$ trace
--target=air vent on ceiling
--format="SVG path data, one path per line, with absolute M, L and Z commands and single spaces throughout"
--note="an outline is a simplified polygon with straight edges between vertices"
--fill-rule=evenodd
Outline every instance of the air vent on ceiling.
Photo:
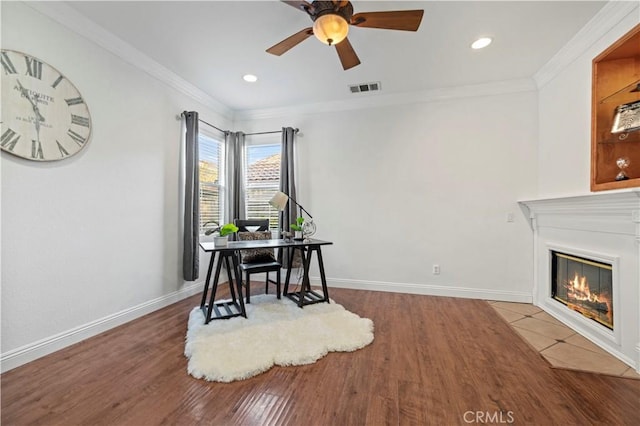
M 364 83 L 352 85 L 349 86 L 351 93 L 359 93 L 377 91 L 381 90 L 381 83 L 379 82 L 373 82 L 369 83 Z

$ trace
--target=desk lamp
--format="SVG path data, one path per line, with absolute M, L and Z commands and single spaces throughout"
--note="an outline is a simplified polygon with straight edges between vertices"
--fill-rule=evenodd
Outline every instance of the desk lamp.
M 278 191 L 271 199 L 269 202 L 270 205 L 280 211 L 283 211 L 288 201 L 290 200 L 296 205 L 300 208 L 300 217 L 303 211 L 308 215 L 310 220 L 303 223 L 303 234 L 305 238 L 307 238 L 315 234 L 316 230 L 312 215 L 305 209 L 294 199 L 282 192 Z

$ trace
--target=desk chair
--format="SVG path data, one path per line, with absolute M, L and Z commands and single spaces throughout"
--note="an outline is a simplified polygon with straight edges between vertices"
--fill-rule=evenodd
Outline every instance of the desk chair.
M 250 274 L 261 273 L 266 273 L 265 288 L 265 293 L 268 294 L 269 284 L 276 284 L 277 298 L 281 299 L 281 263 L 276 260 L 273 249 L 258 249 L 256 250 L 241 250 L 239 255 L 240 259 L 239 269 L 245 273 L 246 299 L 246 303 L 250 303 Z M 236 232 L 238 240 L 258 240 L 271 239 L 271 234 L 269 230 L 269 219 L 249 220 L 234 219 L 234 223 L 240 229 Z M 276 272 L 276 281 L 269 280 L 269 272 Z

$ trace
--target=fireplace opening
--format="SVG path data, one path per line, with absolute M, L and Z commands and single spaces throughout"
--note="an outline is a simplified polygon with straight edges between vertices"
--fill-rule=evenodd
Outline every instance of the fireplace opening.
M 613 331 L 613 300 L 612 296 L 613 286 L 612 265 L 598 261 L 564 253 L 552 251 L 552 281 L 552 297 L 569 308 L 601 324 Z

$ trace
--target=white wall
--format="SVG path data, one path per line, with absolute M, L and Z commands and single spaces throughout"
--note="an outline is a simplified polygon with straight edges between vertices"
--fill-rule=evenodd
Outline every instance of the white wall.
M 637 7 L 579 56 L 539 90 L 539 118 L 540 122 L 538 174 L 539 178 L 538 189 L 540 198 L 571 195 L 578 195 L 590 193 L 591 137 L 591 90 L 592 60 L 640 21 L 639 11 Z
M 80 154 L 58 163 L 35 163 L 1 153 L 2 224 L 2 341 L 3 369 L 11 367 L 13 354 L 23 356 L 21 349 L 30 347 L 32 356 L 52 350 L 82 337 L 88 327 L 98 332 L 104 319 L 108 326 L 145 312 L 145 307 L 153 308 L 187 292 L 200 291 L 200 285 L 186 286 L 181 277 L 181 247 L 179 208 L 180 123 L 175 116 L 184 110 L 199 110 L 202 118 L 226 127 L 230 121 L 221 116 L 22 3 L 2 2 L 2 48 L 27 52 L 57 67 L 78 87 L 89 106 L 93 123 L 93 134 L 90 143 Z M 200 281 L 205 277 L 206 263 L 203 257 Z
M 235 125 L 248 132 L 273 130 L 283 125 L 301 128 L 301 135 L 298 139 L 299 177 L 299 201 L 311 212 L 318 227 L 317 237 L 333 241 L 334 245 L 323 250 L 329 285 L 393 291 L 530 301 L 532 284 L 531 231 L 517 205 L 516 200 L 536 195 L 537 94 L 526 92 L 328 113 L 302 114 L 292 109 L 281 116 L 267 119 L 248 119 Z M 432 275 L 432 264 L 440 264 L 441 275 Z M 515 223 L 507 223 L 508 212 L 514 213 Z

